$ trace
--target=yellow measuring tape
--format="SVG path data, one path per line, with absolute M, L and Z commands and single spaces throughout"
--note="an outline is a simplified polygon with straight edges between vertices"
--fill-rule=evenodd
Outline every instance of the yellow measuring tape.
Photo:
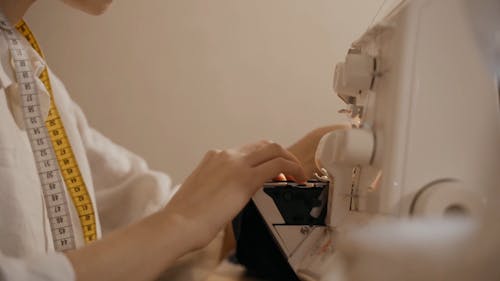
M 59 113 L 55 103 L 52 89 L 47 68 L 46 67 L 39 77 L 45 86 L 50 95 L 50 105 L 49 114 L 45 124 L 49 133 L 50 139 L 54 148 L 63 179 L 78 213 L 81 226 L 84 237 L 85 243 L 89 243 L 97 239 L 96 218 L 91 198 L 89 194 L 78 165 Z M 22 19 L 15 27 L 26 39 L 37 53 L 44 59 L 44 56 L 38 43 L 28 26 Z

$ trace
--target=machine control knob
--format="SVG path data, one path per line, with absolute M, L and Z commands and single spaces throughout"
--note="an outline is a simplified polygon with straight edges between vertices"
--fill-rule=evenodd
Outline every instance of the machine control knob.
M 411 212 L 414 216 L 425 217 L 439 217 L 452 215 L 453 216 L 467 216 L 475 218 L 479 218 L 482 216 L 485 206 L 485 201 L 481 194 L 479 189 L 467 188 L 458 180 L 445 179 L 435 181 L 431 184 L 423 187 L 414 200 Z
M 374 150 L 374 136 L 372 131 L 368 129 L 357 129 L 352 128 L 348 129 L 337 130 L 325 135 L 320 141 L 316 153 L 316 162 L 318 167 L 325 168 L 330 171 L 334 165 L 347 165 L 351 166 L 358 165 L 366 165 L 370 163 Z
M 329 189 L 329 195 L 328 200 L 329 204 L 325 221 L 327 225 L 335 227 L 341 225 L 348 215 L 351 209 L 352 179 L 353 168 L 359 165 L 363 166 L 370 164 L 374 151 L 374 135 L 372 131 L 368 129 L 348 128 L 350 129 L 337 130 L 325 135 L 320 141 L 317 149 L 315 157 L 318 168 L 324 168 L 333 179 L 335 183 L 335 188 Z

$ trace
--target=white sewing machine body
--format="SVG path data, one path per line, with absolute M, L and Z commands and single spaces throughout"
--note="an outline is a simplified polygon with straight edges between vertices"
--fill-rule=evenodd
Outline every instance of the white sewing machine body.
M 327 170 L 334 183 L 329 192 L 326 225 L 306 228 L 298 226 L 275 226 L 283 223 L 279 212 L 263 191 L 254 196 L 255 203 L 293 268 L 302 279 L 318 280 L 329 266 L 325 263 L 326 257 L 333 254 L 335 240 L 331 242 L 331 233 L 342 232 L 345 227 L 386 218 L 417 217 L 433 217 L 459 213 L 479 218 L 484 211 L 487 190 L 496 188 L 500 182 L 500 112 L 499 68 L 497 53 L 484 50 L 500 49 L 500 19 L 486 15 L 482 18 L 472 16 L 471 8 L 495 2 L 493 1 L 439 0 L 415 0 L 403 2 L 352 45 L 345 62 L 337 65 L 334 82 L 335 92 L 345 101 L 352 128 L 331 133 L 322 139 L 316 155 L 318 165 Z M 474 28 L 479 21 L 490 28 L 494 46 L 485 46 Z

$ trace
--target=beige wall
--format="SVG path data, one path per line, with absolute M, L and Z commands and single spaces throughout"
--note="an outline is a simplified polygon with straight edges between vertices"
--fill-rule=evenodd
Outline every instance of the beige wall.
M 261 139 L 271 139 L 288 145 L 312 128 L 341 121 L 336 112 L 342 106 L 331 90 L 333 64 L 342 59 L 349 43 L 366 29 L 383 0 L 184 0 L 116 1 L 108 13 L 99 17 L 88 16 L 69 9 L 57 0 L 39 0 L 27 17 L 45 50 L 49 64 L 65 83 L 73 97 L 84 109 L 92 125 L 114 140 L 146 158 L 152 167 L 168 172 L 178 182 L 189 174 L 205 151 L 211 148 L 223 148 Z

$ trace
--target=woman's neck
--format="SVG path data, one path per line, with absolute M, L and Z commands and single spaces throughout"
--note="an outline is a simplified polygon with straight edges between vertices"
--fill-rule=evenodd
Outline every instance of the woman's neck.
M 23 17 L 29 8 L 36 0 L 3 0 L 1 1 L 0 2 L 0 12 L 2 12 L 13 25 L 20 21 Z

